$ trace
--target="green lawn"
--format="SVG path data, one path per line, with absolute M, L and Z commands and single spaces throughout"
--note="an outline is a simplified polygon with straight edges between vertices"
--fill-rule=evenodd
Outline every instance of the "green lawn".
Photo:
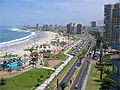
M 30 49 L 24 49 L 24 51 L 30 51 Z M 32 49 L 33 51 L 38 49 Z
M 61 62 L 65 60 L 69 57 L 67 56 L 62 52 L 57 55 L 51 56 L 51 59 L 60 60 L 62 61 L 58 64 L 54 66 L 54 68 L 58 68 L 63 62 Z
M 54 78 L 52 82 L 48 85 L 45 90 L 50 90 L 54 90 L 55 86 L 56 88 L 57 82 L 57 78 L 59 78 L 59 81 L 62 80 L 62 79 L 66 73 L 70 68 L 77 58 L 78 57 L 74 57 L 64 68 L 57 76 L 57 77 Z M 49 85 L 50 88 L 48 89 L 48 87 Z
M 2 56 L 2 58 L 8 58 L 17 57 L 17 55 L 4 55 L 6 56 Z
M 101 85 L 100 76 L 100 71 L 97 70 L 97 68 L 95 68 L 95 64 L 92 64 L 89 76 L 86 88 L 86 90 L 99 90 L 101 86 L 99 85 Z M 105 66 L 103 67 L 112 71 L 112 66 Z M 105 76 L 105 74 L 103 74 L 103 79 Z
M 26 72 L 16 76 L 6 79 L 7 80 L 6 83 L 8 84 L 1 86 L 0 85 L 0 90 L 29 90 L 33 87 L 38 83 L 38 79 L 37 81 L 38 77 L 41 81 L 40 80 L 39 84 L 43 83 L 46 79 L 46 78 L 50 76 L 53 72 L 52 70 L 40 69 L 34 69 L 34 70 Z M 45 76 L 42 78 L 40 78 L 41 75 Z
M 100 73 L 101 72 L 97 71 L 97 68 L 95 68 L 95 64 L 92 64 L 89 76 L 86 88 L 86 90 L 99 90 L 101 82 L 99 82 L 100 78 L 99 80 L 100 75 L 99 77 Z M 97 83 L 97 81 L 98 81 L 98 82 Z
M 59 53 L 59 54 L 52 56 L 51 55 L 51 59 L 58 60 L 65 60 L 67 56 L 62 52 Z

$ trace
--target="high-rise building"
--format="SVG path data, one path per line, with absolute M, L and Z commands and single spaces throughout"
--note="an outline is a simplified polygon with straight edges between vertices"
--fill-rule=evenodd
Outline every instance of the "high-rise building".
M 81 34 L 82 25 L 81 24 L 77 24 L 77 34 Z
M 46 23 L 45 26 L 44 24 L 42 28 L 43 30 L 44 31 L 48 31 L 49 29 L 48 25 Z
M 91 22 L 91 27 L 94 27 L 92 28 L 96 27 L 96 22 L 94 21 Z
M 113 15 L 113 48 L 120 50 L 120 2 L 118 4 L 117 2 L 114 6 Z
M 112 58 L 112 66 L 113 66 L 112 70 L 111 77 L 118 85 L 117 89 L 118 87 L 118 90 L 120 89 L 120 2 L 115 4 L 114 5 L 114 6 L 112 18 L 113 18 L 111 22 L 113 23 L 112 28 L 113 32 L 112 30 L 113 34 L 112 39 L 113 37 L 112 41 L 113 39 L 113 43 L 112 44 L 114 49 L 118 50 L 118 55 L 116 55 L 113 57 Z
M 52 24 L 49 25 L 49 30 L 52 31 L 53 31 L 54 28 Z
M 104 38 L 105 42 L 109 42 L 111 46 L 112 44 L 113 39 L 112 41 L 113 33 L 113 14 L 114 4 L 107 4 L 105 5 L 104 6 L 104 29 L 105 27 Z
M 71 25 L 71 34 L 76 33 L 76 27 L 74 22 L 70 23 Z
M 67 24 L 67 33 L 70 33 L 71 29 L 71 24 Z
M 67 33 L 74 34 L 72 33 L 76 33 L 76 28 L 75 23 L 71 22 L 73 23 L 67 24 Z
M 39 24 L 36 24 L 36 30 L 39 30 Z

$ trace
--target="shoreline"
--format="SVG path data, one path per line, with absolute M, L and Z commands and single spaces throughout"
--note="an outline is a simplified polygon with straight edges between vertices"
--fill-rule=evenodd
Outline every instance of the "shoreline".
M 23 50 L 25 49 L 33 47 L 31 46 L 39 45 L 45 43 L 50 44 L 50 41 L 54 38 L 56 37 L 54 36 L 58 34 L 53 32 L 47 31 L 43 31 L 41 34 L 41 35 L 34 39 L 26 41 L 27 42 L 24 42 L 12 45 L 1 48 L 0 49 L 0 57 L 5 55 L 7 53 L 8 54 L 12 54 L 20 56 L 23 56 L 24 54 L 28 54 L 30 53 Z
M 27 36 L 20 38 L 19 39 L 11 40 L 10 41 L 2 42 L 2 43 L 0 43 L 0 48 L 4 47 L 3 48 L 7 46 L 11 46 L 13 42 L 13 45 L 14 45 L 14 43 L 17 43 L 17 42 L 20 43 L 20 40 L 21 42 L 24 42 L 24 40 L 29 40 L 31 36 L 35 35 L 35 32 L 31 32 L 31 34 Z M 4 45 L 4 44 L 7 44 L 7 45 Z M 2 46 L 3 45 L 3 46 Z

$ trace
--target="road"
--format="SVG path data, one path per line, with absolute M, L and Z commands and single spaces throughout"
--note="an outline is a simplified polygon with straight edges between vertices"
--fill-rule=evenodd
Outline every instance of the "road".
M 77 77 L 76 77 L 74 82 L 70 90 L 81 90 L 84 80 L 85 76 L 87 73 L 88 68 L 90 63 L 89 60 L 90 62 L 90 55 L 89 54 L 90 53 L 92 49 L 95 44 L 95 42 L 96 41 L 92 40 L 93 41 L 92 46 L 91 46 L 89 51 L 88 54 L 88 55 L 85 59 L 85 61 L 84 61 L 80 70 L 77 75 Z
M 80 64 L 80 62 L 78 58 L 66 74 L 60 83 L 58 87 L 58 88 L 55 89 L 55 90 L 61 90 L 60 84 L 62 84 L 64 81 L 67 86 L 70 81 L 71 80 L 76 70 L 78 67 L 79 64 Z M 83 47 L 86 41 L 83 41 L 82 43 L 79 43 L 80 46 L 79 46 L 79 48 L 78 48 L 78 45 L 75 46 L 76 48 L 73 50 L 72 51 L 74 51 L 74 52 L 79 52 L 80 50 L 78 51 L 78 49 L 81 49 L 80 47 Z M 89 42 L 87 46 L 89 45 Z M 87 47 L 85 47 L 87 49 Z M 74 67 L 77 67 L 77 68 Z M 77 49 L 77 50 L 76 50 Z

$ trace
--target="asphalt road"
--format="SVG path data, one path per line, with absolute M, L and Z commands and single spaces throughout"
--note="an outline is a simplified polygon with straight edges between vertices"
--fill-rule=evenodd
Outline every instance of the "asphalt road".
M 90 58 L 89 54 L 88 55 L 83 63 L 81 68 L 77 75 L 77 76 L 70 90 L 81 90 L 84 80 L 85 76 L 87 73 L 88 67 L 90 63 L 89 62 Z M 92 49 L 95 44 L 95 42 L 96 41 L 92 40 L 93 42 L 91 47 L 88 53 L 89 53 L 90 53 Z M 75 88 L 76 86 L 77 84 L 77 88 Z M 87 48 L 87 47 L 86 46 L 86 48 Z
M 62 80 L 59 85 L 59 87 L 54 90 L 61 90 L 60 84 L 62 84 L 64 81 L 67 86 L 68 84 L 72 78 L 75 72 L 78 67 L 79 63 L 80 65 L 80 62 L 78 58 L 75 62 L 66 74 Z M 83 47 L 85 43 L 85 41 L 82 41 L 84 42 L 80 44 L 80 47 Z M 74 67 L 76 67 L 77 65 L 77 68 Z M 78 49 L 77 47 L 76 49 Z M 75 49 L 74 51 L 76 51 Z M 89 44 L 89 43 L 88 42 L 88 44 Z M 86 48 L 87 48 L 87 47 L 86 46 Z

